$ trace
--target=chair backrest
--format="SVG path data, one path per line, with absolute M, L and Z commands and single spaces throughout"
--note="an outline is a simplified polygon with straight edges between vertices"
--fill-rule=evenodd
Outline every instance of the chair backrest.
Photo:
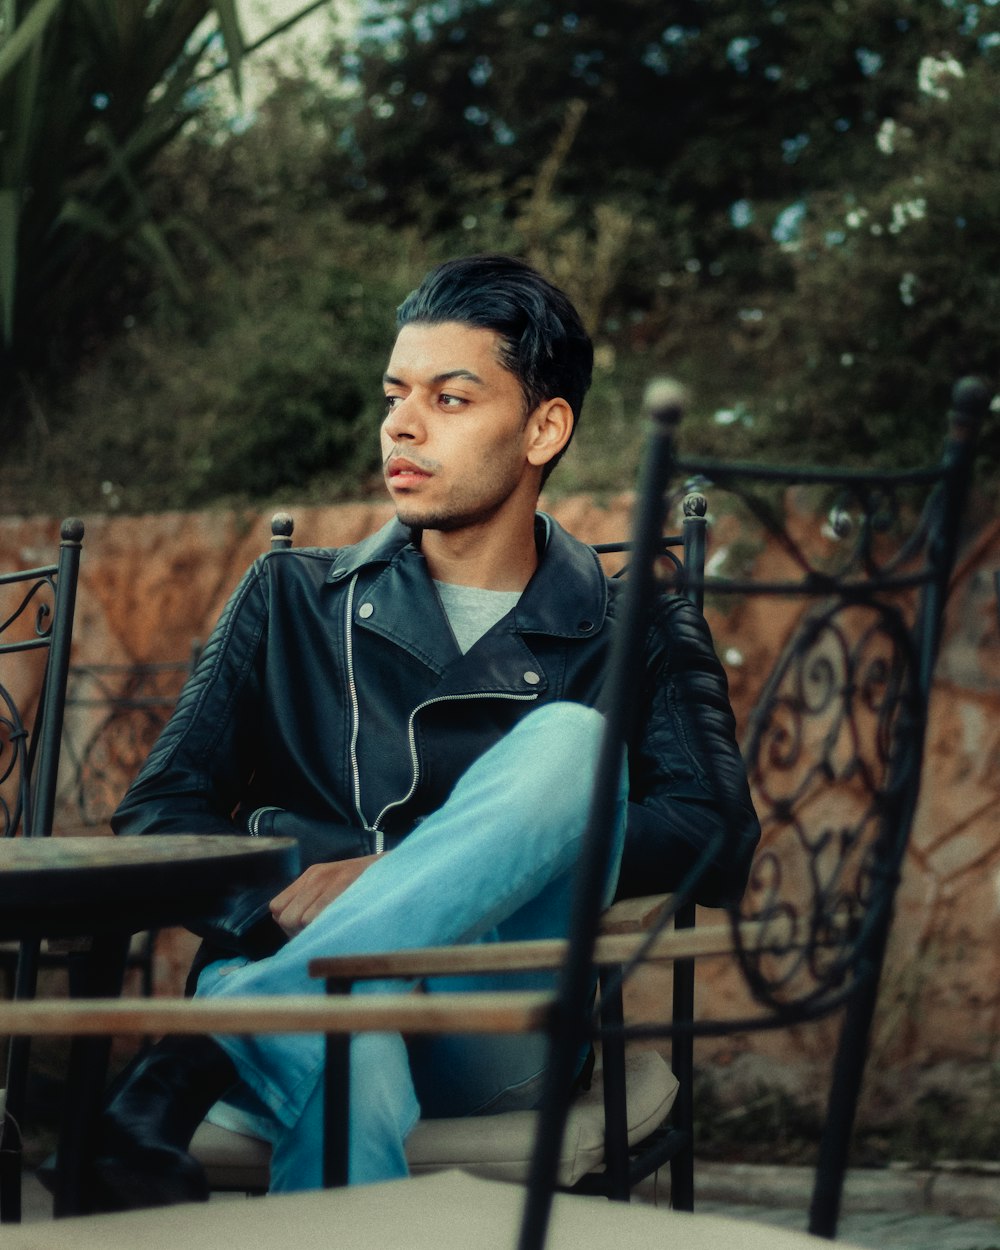
M 73 623 L 84 525 L 73 518 L 62 523 L 58 562 L 41 567 L 0 574 L 0 836 L 47 836 L 52 830 Z
M 896 891 L 918 796 L 930 689 L 964 505 L 969 493 L 977 431 L 990 406 L 991 391 L 976 380 L 964 380 L 955 388 L 943 456 L 937 465 L 885 473 L 760 465 L 672 456 L 670 432 L 662 436 L 666 451 L 651 449 L 646 474 L 660 476 L 665 458 L 671 471 L 708 490 L 718 538 L 734 537 L 730 561 L 769 540 L 763 574 L 726 570 L 723 551 L 714 552 L 702 583 L 708 611 L 722 600 L 745 621 L 744 631 L 784 636 L 779 657 L 754 704 L 744 747 L 764 833 L 745 898 L 730 910 L 736 959 L 758 1008 L 740 1020 L 696 1019 L 681 1026 L 693 1035 L 785 1026 L 845 1008 L 834 1066 L 810 1218 L 810 1231 L 830 1237 L 835 1231 L 848 1149 Z M 524 1246 L 542 1244 L 533 1229 L 543 1223 L 551 1175 L 550 1146 L 539 1140 Z M 807 493 L 826 523 L 814 544 L 801 533 L 800 517 L 785 518 L 791 490 Z M 589 949 L 577 933 L 595 925 L 593 892 L 583 889 L 564 985 L 576 974 L 573 992 L 585 996 L 583 973 L 572 968 L 572 946 Z M 672 1019 L 615 1026 L 616 1038 L 649 1038 L 677 1033 Z M 556 1103 L 568 1063 L 552 1065 L 551 1098 Z M 648 499 L 636 525 L 656 528 L 656 502 Z M 572 1035 L 569 1013 L 553 1025 L 556 1037 Z M 559 1132 L 557 1109 L 541 1132 Z M 677 406 L 661 425 L 675 427 L 681 415 Z M 657 927 L 673 922 L 669 909 Z
M 738 919 L 759 921 L 759 941 L 746 942 L 746 925 L 736 927 L 741 965 L 754 996 L 777 1025 L 825 1014 L 853 994 L 859 981 L 876 979 L 920 786 L 928 703 L 962 512 L 968 496 L 977 429 L 989 406 L 990 391 L 969 380 L 956 386 L 943 457 L 937 466 L 886 473 L 731 465 L 681 459 L 678 469 L 710 479 L 713 509 L 732 501 L 732 514 L 718 525 L 768 543 L 773 566 L 762 576 L 742 577 L 738 570 L 705 578 L 709 602 L 729 601 L 751 630 L 767 629 L 782 638 L 779 655 L 753 703 L 744 743 L 744 754 L 762 827 L 762 841 Z M 808 496 L 811 506 L 789 522 L 791 489 Z M 778 931 L 789 938 L 788 951 L 774 950 Z M 803 514 L 818 518 L 811 529 Z
M 59 793 L 60 813 L 73 827 L 88 828 L 107 824 L 121 799 L 122 793 L 141 767 L 171 715 L 184 683 L 194 670 L 201 655 L 202 641 L 195 637 L 187 659 L 73 665 L 69 672 L 66 699 L 67 716 L 62 739 L 63 770 Z M 271 549 L 291 548 L 294 521 L 288 513 L 278 512 L 270 519 Z
M 77 519 L 63 521 L 57 563 L 0 574 L 0 836 L 45 837 L 53 831 L 61 738 L 84 525 Z M 20 1126 L 26 1099 L 29 1038 L 12 1038 L 8 1047 L 3 1115 L 0 1119 L 0 1216 L 4 1221 L 20 1219 Z M 20 943 L 14 990 L 16 998 L 33 997 L 37 978 L 39 943 L 35 940 Z

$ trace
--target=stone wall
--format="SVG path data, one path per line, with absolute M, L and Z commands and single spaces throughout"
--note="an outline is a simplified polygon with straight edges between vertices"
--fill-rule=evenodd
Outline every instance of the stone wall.
M 1000 1061 L 1000 641 L 991 572 L 1000 566 L 1000 523 L 992 521 L 967 539 L 956 580 L 932 704 L 924 784 L 899 902 L 873 1051 L 883 1093 L 920 1070 L 956 1061 Z M 244 568 L 269 542 L 269 514 L 223 512 L 87 518 L 74 651 L 74 664 L 154 662 L 187 658 L 194 639 L 204 639 Z M 796 1073 L 799 1087 L 830 1057 L 831 1025 L 824 1024 L 699 1044 L 701 1060 L 722 1067 L 765 1065 L 770 1075 Z M 781 631 L 777 621 L 750 617 L 738 610 L 710 616 L 719 652 L 735 657 L 729 675 L 737 715 L 745 717 L 754 686 L 753 676 L 766 670 Z M 388 504 L 296 509 L 295 545 L 338 545 L 358 540 L 390 516 Z M 57 520 L 0 518 L 0 568 L 37 565 L 49 559 L 59 540 Z M 582 497 L 559 502 L 550 510 L 572 532 L 590 542 L 608 541 L 628 533 L 629 498 L 623 497 L 602 508 Z M 701 1011 L 743 1010 L 740 985 L 724 968 L 704 963 L 698 977 Z M 159 943 L 157 977 L 161 989 L 177 989 L 193 947 L 188 935 L 169 934 Z M 665 987 L 656 976 L 645 979 L 640 996 L 658 995 Z M 777 557 L 765 551 L 758 558 L 763 564 Z

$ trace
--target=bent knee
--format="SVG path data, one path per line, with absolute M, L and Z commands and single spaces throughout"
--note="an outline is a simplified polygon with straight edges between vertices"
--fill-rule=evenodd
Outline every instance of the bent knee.
M 545 734 L 552 742 L 559 742 L 578 737 L 590 742 L 598 742 L 604 723 L 604 716 L 594 708 L 580 703 L 565 701 L 555 701 L 532 710 L 520 721 L 517 728 Z

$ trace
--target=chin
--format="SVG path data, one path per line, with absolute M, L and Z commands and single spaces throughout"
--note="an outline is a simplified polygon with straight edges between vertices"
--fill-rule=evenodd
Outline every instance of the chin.
M 469 518 L 431 513 L 423 514 L 418 510 L 399 507 L 397 511 L 397 518 L 404 525 L 415 531 L 431 530 L 435 531 L 448 532 L 463 528 L 470 523 Z

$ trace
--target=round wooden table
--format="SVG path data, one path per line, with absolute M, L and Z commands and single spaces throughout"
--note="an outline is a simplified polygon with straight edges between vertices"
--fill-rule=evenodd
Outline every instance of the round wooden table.
M 93 836 L 0 839 L 0 939 L 91 936 L 101 933 L 131 934 L 147 929 L 185 923 L 218 910 L 232 893 L 293 877 L 297 867 L 297 844 L 294 839 L 220 835 L 163 834 L 125 837 Z
M 21 940 L 29 960 L 35 960 L 40 938 L 89 938 L 89 949 L 78 957 L 83 967 L 76 989 L 84 996 L 108 997 L 120 995 L 130 937 L 136 932 L 168 926 L 197 926 L 199 920 L 219 913 L 230 896 L 259 886 L 264 901 L 294 877 L 298 869 L 298 846 L 294 839 L 222 835 L 167 834 L 122 837 L 94 836 L 0 839 L 0 938 Z M 102 1100 L 110 1047 L 110 1038 L 74 1037 L 65 1082 L 65 1107 L 57 1157 L 53 1212 L 58 1216 L 87 1213 L 88 1205 L 83 1166 L 93 1144 L 93 1130 Z M 28 1056 L 26 1039 L 12 1038 L 8 1111 L 18 1116 Z M 14 1198 L 8 1191 L 6 1205 L 19 1211 L 19 1184 Z M 0 1035 L 3 1031 L 3 1006 L 0 1002 Z M 11 1219 L 9 1212 L 0 1210 L 0 1218 Z

